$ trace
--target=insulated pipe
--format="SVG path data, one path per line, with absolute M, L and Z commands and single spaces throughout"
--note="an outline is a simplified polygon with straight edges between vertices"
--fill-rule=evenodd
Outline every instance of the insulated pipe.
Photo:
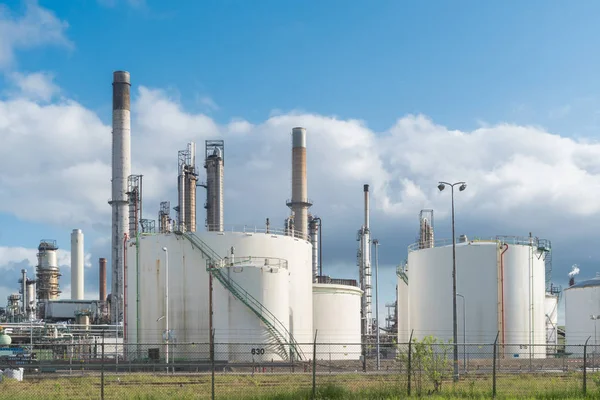
M 112 207 L 112 284 L 111 307 L 111 321 L 113 325 L 119 323 L 119 310 L 123 310 L 123 270 L 124 254 L 121 240 L 128 231 L 129 225 L 127 185 L 127 180 L 131 173 L 131 152 L 130 148 L 131 136 L 130 109 L 130 73 L 125 71 L 114 71 L 113 76 L 113 104 L 112 127 L 112 197 L 109 203 Z

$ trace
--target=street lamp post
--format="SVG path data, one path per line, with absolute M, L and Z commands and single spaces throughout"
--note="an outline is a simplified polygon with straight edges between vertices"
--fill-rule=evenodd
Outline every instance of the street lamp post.
M 376 327 L 375 325 L 376 331 L 376 349 L 377 355 L 376 362 L 377 370 L 380 370 L 380 341 L 379 322 L 379 318 L 378 303 L 379 305 L 378 296 L 378 253 L 378 249 L 379 243 L 378 239 L 374 239 L 373 244 L 375 247 L 375 274 L 376 296 L 376 307 L 375 305 L 376 311 Z
M 446 185 L 451 187 L 451 195 L 452 227 L 452 239 L 453 261 L 452 277 L 453 279 L 453 334 L 454 354 L 454 358 L 453 362 L 454 366 L 454 375 L 453 379 L 456 383 L 459 378 L 458 364 L 457 323 L 456 276 L 456 252 L 455 229 L 454 202 L 454 186 L 459 184 L 459 191 L 464 191 L 467 186 L 465 182 L 448 183 L 440 181 L 438 187 L 440 191 L 444 190 Z
M 460 294 L 457 293 L 457 296 L 462 298 L 463 302 L 463 373 L 466 373 L 466 300 L 464 296 Z
M 165 272 L 166 276 L 165 281 L 165 337 L 166 345 L 165 358 L 167 366 L 167 372 L 169 372 L 169 314 L 168 316 L 169 308 L 169 300 L 168 296 L 169 284 L 169 269 L 168 254 L 168 250 L 166 246 L 161 249 L 165 252 Z

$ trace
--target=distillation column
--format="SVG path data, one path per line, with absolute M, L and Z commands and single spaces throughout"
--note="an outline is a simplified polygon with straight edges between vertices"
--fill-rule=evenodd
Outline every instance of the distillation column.
M 224 190 L 224 140 L 207 140 L 205 150 L 205 164 L 207 181 L 205 186 L 207 191 L 206 212 L 206 223 L 208 231 L 223 231 L 224 217 L 224 198 L 223 194 Z
M 371 266 L 371 248 L 369 210 L 369 184 L 364 184 L 364 224 L 359 231 L 359 273 L 361 289 L 363 290 L 363 295 L 361 299 L 361 332 L 364 338 L 372 334 L 372 305 Z
M 130 138 L 131 134 L 130 113 L 130 73 L 125 71 L 115 71 L 113 77 L 112 158 L 112 198 L 109 203 L 112 207 L 112 266 L 111 323 L 117 324 L 123 311 L 123 288 L 124 254 L 123 240 L 129 229 L 128 200 L 128 184 L 127 180 L 131 173 L 131 163 Z

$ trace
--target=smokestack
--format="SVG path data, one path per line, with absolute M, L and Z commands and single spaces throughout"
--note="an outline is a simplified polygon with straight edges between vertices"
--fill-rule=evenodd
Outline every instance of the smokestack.
M 130 130 L 130 73 L 125 71 L 116 71 L 113 75 L 113 121 L 112 166 L 112 198 L 109 203 L 112 207 L 112 272 L 111 323 L 116 324 L 120 321 L 119 315 L 123 310 L 123 270 L 124 256 L 123 239 L 129 228 L 127 185 L 127 179 L 131 173 Z
M 84 237 L 81 229 L 73 229 L 71 236 L 71 300 L 84 300 Z
M 308 223 L 308 209 L 312 204 L 309 200 L 307 194 L 306 148 L 306 129 L 301 127 L 297 127 L 292 129 L 292 200 L 287 202 L 287 206 L 290 207 L 294 215 L 294 220 L 295 236 L 307 239 Z
M 106 258 L 99 258 L 99 299 L 101 302 L 105 302 L 107 298 L 107 288 L 106 279 L 107 281 L 106 268 L 107 262 Z

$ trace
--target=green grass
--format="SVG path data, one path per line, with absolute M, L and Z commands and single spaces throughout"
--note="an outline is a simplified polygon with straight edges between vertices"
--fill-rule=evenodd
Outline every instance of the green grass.
M 206 374 L 182 375 L 157 375 L 138 373 L 105 375 L 105 399 L 137 399 L 142 400 L 183 399 L 211 399 L 211 376 Z M 216 399 L 269 400 L 295 400 L 312 399 L 312 376 L 308 374 L 217 374 L 215 381 Z M 582 377 L 580 373 L 541 375 L 526 374 L 497 376 L 497 399 L 591 399 L 600 397 L 600 374 L 588 374 L 588 397 L 582 396 Z M 317 399 L 346 400 L 372 399 L 391 400 L 407 398 L 405 374 L 376 375 L 345 374 L 341 375 L 317 375 Z M 0 384 L 0 400 L 48 399 L 100 399 L 100 376 L 83 376 L 42 378 L 31 376 L 23 382 L 7 380 Z M 412 397 L 417 398 L 419 393 L 427 399 L 490 399 L 492 392 L 492 376 L 465 376 L 459 383 L 444 382 L 440 393 L 432 393 L 432 387 L 424 376 L 420 385 L 417 378 L 412 381 Z

